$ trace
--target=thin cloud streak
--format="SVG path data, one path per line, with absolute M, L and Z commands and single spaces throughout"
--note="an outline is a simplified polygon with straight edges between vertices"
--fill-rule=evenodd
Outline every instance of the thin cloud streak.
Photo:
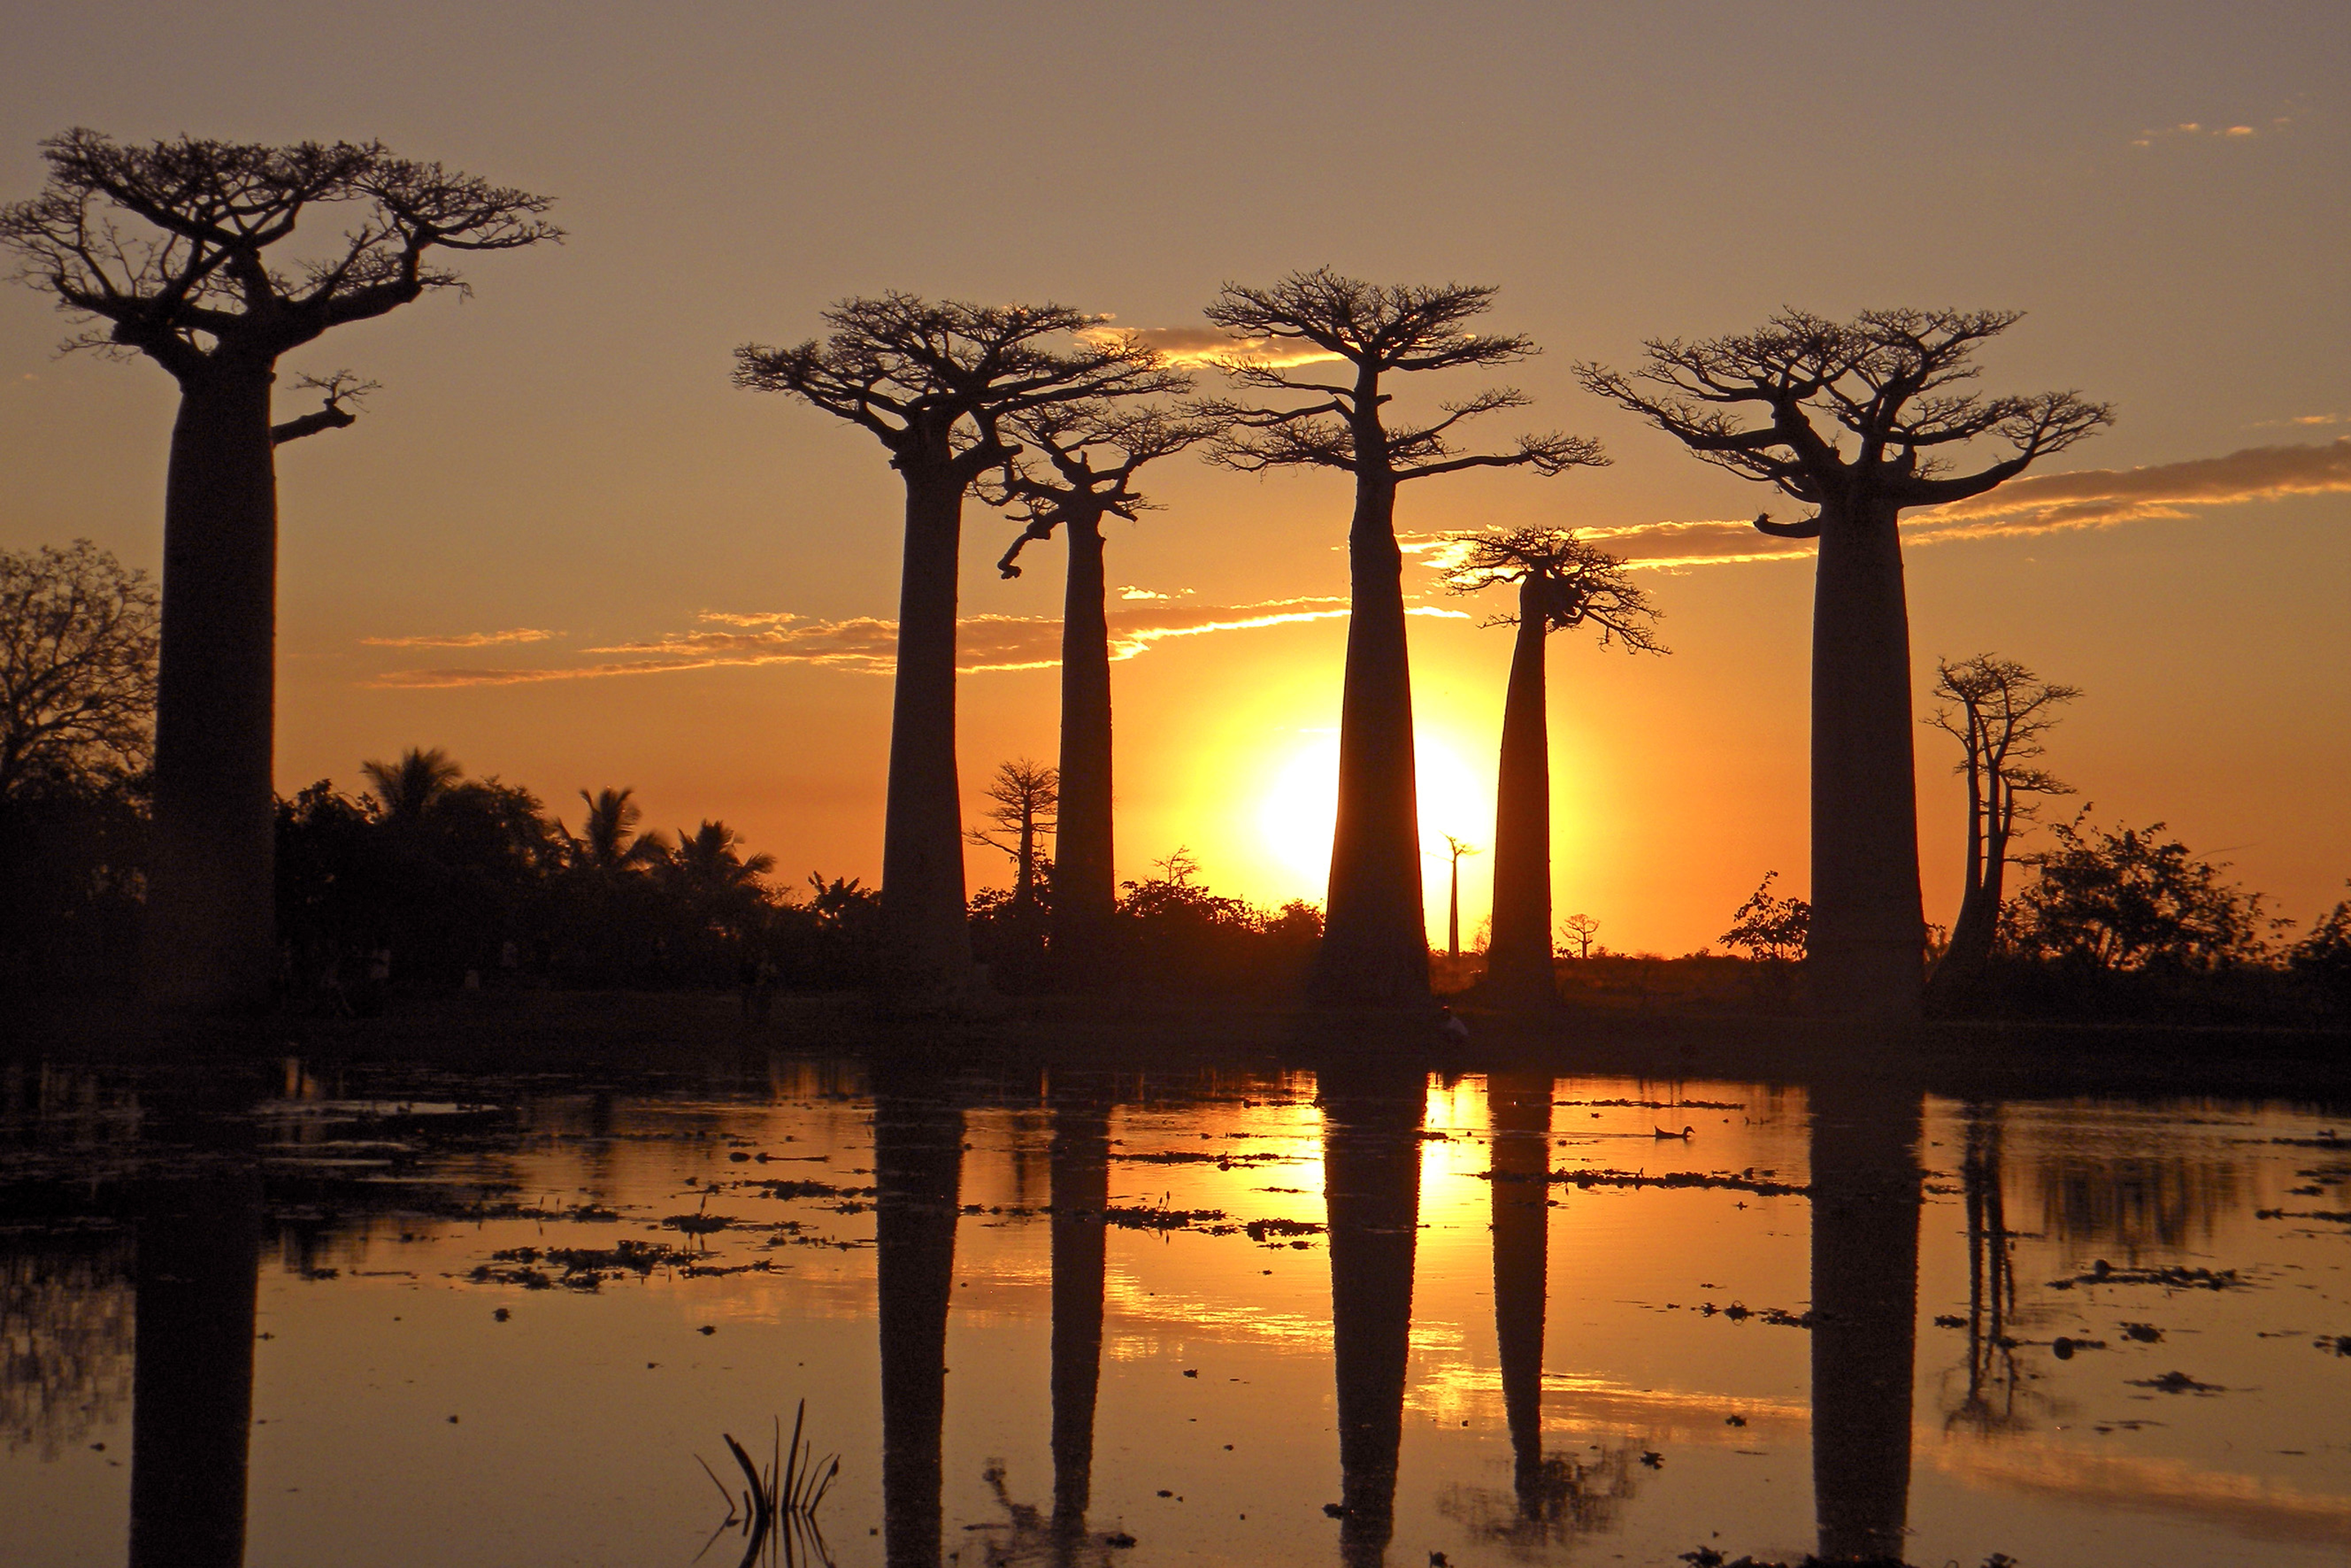
M 822 622 L 783 612 L 748 614 L 710 611 L 700 617 L 706 627 L 653 640 L 583 650 L 588 654 L 622 655 L 580 664 L 530 668 L 441 668 L 388 672 L 369 683 L 376 687 L 423 689 L 516 685 L 672 673 L 705 668 L 802 664 L 882 674 L 893 669 L 896 643 L 895 622 L 870 616 Z M 1113 660 L 1129 660 L 1168 640 L 1342 618 L 1348 613 L 1347 601 L 1338 597 L 1305 597 L 1237 606 L 1194 606 L 1152 603 L 1113 609 L 1108 618 Z M 1061 626 L 1058 618 L 977 615 L 958 622 L 958 670 L 967 674 L 1057 667 Z M 1467 612 L 1433 605 L 1408 607 L 1408 615 L 1468 620 Z
M 2190 517 L 2197 508 L 2309 495 L 2351 492 L 2351 436 L 2325 444 L 2251 447 L 2216 457 L 2125 469 L 2091 469 L 2021 477 L 1982 497 L 1912 515 L 1902 524 L 1907 538 L 1918 545 L 1973 538 L 2028 536 Z M 1585 530 L 1584 538 L 1623 556 L 1632 567 L 1669 569 L 1802 557 L 1813 553 L 1810 541 L 1782 539 L 1758 533 L 1745 521 L 1701 519 Z
M 1238 339 L 1217 329 L 1203 326 L 1131 329 L 1103 328 L 1079 335 L 1101 341 L 1133 336 L 1160 353 L 1170 364 L 1182 367 L 1213 367 L 1220 361 L 1237 361 L 1261 368 L 1283 368 L 1334 361 L 1341 357 L 1322 348 L 1292 340 Z
M 547 641 L 560 635 L 559 632 L 540 629 L 517 628 L 505 631 L 440 635 L 419 635 L 404 637 L 367 637 L 360 640 L 363 645 L 404 648 L 465 648 L 528 643 Z

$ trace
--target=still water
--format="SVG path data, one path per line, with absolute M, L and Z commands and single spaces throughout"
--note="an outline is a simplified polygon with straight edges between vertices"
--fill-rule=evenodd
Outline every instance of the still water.
M 745 1560 L 733 1434 L 764 1466 L 804 1404 L 811 1458 L 840 1466 L 808 1529 L 771 1533 L 759 1552 L 835 1564 L 1659 1563 L 1702 1546 L 1769 1557 L 1892 1552 L 1921 1564 L 2341 1564 L 2351 1549 L 2351 1145 L 2325 1107 L 2202 1100 L 1958 1103 L 1901 1091 L 1491 1072 L 875 1073 L 854 1062 L 779 1058 L 716 1078 L 575 1079 L 283 1067 L 200 1104 L 126 1073 L 0 1069 L 0 1561 L 12 1564 L 680 1564 Z

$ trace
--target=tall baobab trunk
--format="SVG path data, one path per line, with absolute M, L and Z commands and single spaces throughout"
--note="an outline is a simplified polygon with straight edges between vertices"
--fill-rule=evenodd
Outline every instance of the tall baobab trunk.
M 1494 1073 L 1489 1080 L 1489 1123 L 1493 1133 L 1490 1207 L 1495 1313 L 1499 1369 L 1513 1455 L 1514 1484 L 1522 1516 L 1537 1514 L 1541 1470 L 1541 1389 L 1547 1295 L 1548 1160 L 1552 1082 L 1549 1072 Z
M 885 1092 L 876 1087 L 874 1134 L 878 1318 L 883 1407 L 883 1551 L 888 1568 L 936 1568 L 942 1554 L 943 1436 L 946 1331 L 952 1293 L 963 1124 L 962 1113 L 943 1101 L 916 1093 Z
M 880 914 L 894 977 L 914 995 L 929 998 L 959 994 L 973 983 L 956 748 L 956 656 L 958 556 L 963 485 L 959 479 L 905 468 L 906 507 Z
M 211 364 L 183 383 L 168 468 L 154 776 L 153 848 L 143 938 L 143 974 L 151 998 L 175 1010 L 220 1013 L 266 1007 L 275 969 L 273 736 L 277 507 L 271 430 L 271 368 L 264 362 Z
M 1545 657 L 1548 627 L 1538 575 L 1531 571 L 1521 586 L 1520 615 L 1506 695 L 1499 767 L 1493 865 L 1492 924 L 1483 989 L 1495 1000 L 1514 1006 L 1544 1005 L 1556 999 L 1551 952 L 1551 891 L 1548 742 Z
M 1429 998 L 1428 946 L 1424 923 L 1409 659 L 1402 588 L 1402 555 L 1394 532 L 1395 481 L 1380 472 L 1360 472 L 1350 542 L 1352 602 L 1344 674 L 1336 817 L 1324 935 L 1317 957 L 1312 990 L 1318 1000 L 1337 1004 L 1409 1005 Z M 1359 431 L 1357 461 L 1368 471 L 1373 465 Z
M 1812 1437 L 1820 1558 L 1899 1561 L 1903 1556 L 1910 1469 L 1921 1172 L 1917 1157 L 1922 1125 L 1918 1092 L 1865 1082 L 1814 1086 L 1811 1113 Z
M 1116 901 L 1114 865 L 1113 710 L 1105 604 L 1104 543 L 1098 522 L 1073 517 L 1065 524 L 1068 549 L 1061 650 L 1060 791 L 1055 839 L 1052 933 L 1065 978 L 1082 983 L 1099 977 L 1109 946 Z
M 1357 1568 L 1380 1563 L 1393 1532 L 1404 1399 L 1407 1378 L 1417 1222 L 1425 1081 L 1416 1071 L 1384 1069 L 1327 1075 L 1323 1092 L 1325 1180 L 1343 1503 L 1342 1560 Z
M 1108 1106 L 1092 1095 L 1057 1096 L 1051 1153 L 1051 1448 L 1054 1469 L 1054 1520 L 1057 1534 L 1081 1532 L 1090 1503 L 1091 1474 L 1104 1317 Z
M 159 1183 L 144 1203 L 138 1225 L 129 1562 L 132 1568 L 237 1568 L 244 1563 L 260 1232 L 259 1178 L 249 1166 Z
M 1972 755 L 1970 759 L 1970 824 L 1969 837 L 1969 863 L 1964 897 L 1947 947 L 1928 983 L 1926 999 L 1930 1011 L 1944 1012 L 1958 1007 L 1984 974 L 1993 950 L 2003 896 L 2008 846 L 2012 833 L 2013 804 L 1996 770 L 1991 770 L 1989 791 L 1977 782 L 1980 766 Z
M 1917 1017 L 1924 982 L 1924 919 L 1919 881 L 1908 634 L 1897 514 L 1892 507 L 1834 506 L 1823 508 L 1816 575 L 1813 662 L 1813 725 L 1811 761 L 1812 920 L 1808 955 L 1815 1008 L 1833 1016 L 1896 1021 Z

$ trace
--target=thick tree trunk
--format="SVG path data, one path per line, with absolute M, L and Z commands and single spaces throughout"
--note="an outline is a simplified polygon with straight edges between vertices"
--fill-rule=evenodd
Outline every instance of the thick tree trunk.
M 963 486 L 956 479 L 907 469 L 904 538 L 880 912 L 893 995 L 904 1001 L 934 1002 L 967 992 L 975 982 L 967 923 L 956 739 L 956 660 L 958 556 Z
M 183 386 L 168 468 L 154 777 L 153 835 L 143 943 L 143 984 L 152 1000 L 175 1010 L 207 1014 L 266 1008 L 275 971 L 273 736 L 277 520 L 269 367 L 223 363 Z
M 1548 1072 L 1497 1072 L 1489 1079 L 1489 1122 L 1493 1133 L 1490 1207 L 1495 1312 L 1499 1369 L 1512 1451 L 1515 1489 L 1521 1516 L 1532 1518 L 1540 1512 L 1541 1471 L 1541 1397 L 1547 1291 L 1548 1176 L 1552 1080 Z
M 888 1568 L 937 1568 L 942 1553 L 943 1436 L 946 1332 L 951 1300 L 963 1128 L 962 1112 L 928 1096 L 876 1091 L 874 1134 L 878 1317 L 883 1408 L 883 1552 Z
M 1924 976 L 1924 922 L 1918 870 L 1909 653 L 1903 568 L 1895 507 L 1842 505 L 1823 508 L 1817 567 L 1813 671 L 1812 800 L 1812 919 L 1808 952 L 1814 1007 L 1828 1016 L 1897 1021 L 1914 1019 L 1919 1011 Z
M 1507 690 L 1500 746 L 1494 845 L 1492 925 L 1483 990 L 1499 1003 L 1520 1007 L 1549 1005 L 1557 999 L 1551 956 L 1551 888 L 1547 700 L 1545 660 L 1547 625 L 1532 577 L 1521 591 L 1520 619 Z
M 1407 1379 L 1421 1160 L 1419 1134 L 1425 1108 L 1425 1078 L 1416 1071 L 1381 1069 L 1325 1075 L 1321 1098 L 1324 1113 L 1324 1166 L 1342 1485 L 1341 1556 L 1353 1568 L 1381 1563 L 1393 1531 L 1404 1400 Z
M 2001 902 L 2010 829 L 1994 820 L 1986 832 L 1980 810 L 1970 833 L 1971 875 L 1949 942 L 1930 979 L 1926 998 L 1927 1010 L 1941 1016 L 1960 1009 L 1987 969 L 1995 943 Z
M 1066 526 L 1068 557 L 1061 649 L 1060 800 L 1055 840 L 1052 937 L 1064 983 L 1083 986 L 1102 978 L 1115 909 L 1113 719 L 1109 650 L 1105 610 L 1104 543 L 1098 524 L 1073 518 Z
M 158 1183 L 143 1206 L 138 1227 L 129 1562 L 132 1568 L 237 1568 L 244 1561 L 260 1230 L 259 1179 L 250 1166 Z
M 1917 1155 L 1922 1126 L 1919 1094 L 1863 1082 L 1813 1090 L 1810 1144 L 1812 1193 L 1812 1435 L 1819 1555 L 1823 1560 L 1902 1561 L 1910 1469 L 1921 1176 Z
M 1323 937 L 1317 957 L 1312 989 L 1316 1001 L 1340 1005 L 1413 1005 L 1428 1001 L 1428 947 L 1424 920 L 1409 659 L 1401 582 L 1403 559 L 1394 534 L 1394 482 L 1382 475 L 1360 474 L 1349 548 L 1353 594 L 1343 685 L 1336 820 Z

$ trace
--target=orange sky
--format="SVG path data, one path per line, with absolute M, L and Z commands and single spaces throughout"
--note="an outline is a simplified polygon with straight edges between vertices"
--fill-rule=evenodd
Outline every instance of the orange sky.
M 2351 55 L 2338 6 L 1701 5 L 1447 7 L 1358 6 L 966 7 L 478 8 L 422 4 L 390 14 L 273 6 L 13 8 L 0 75 L 0 195 L 37 188 L 37 140 L 78 122 L 121 136 L 363 137 L 559 197 L 566 246 L 474 264 L 475 297 L 428 301 L 307 350 L 288 371 L 352 367 L 386 383 L 360 424 L 284 451 L 279 780 L 288 788 L 423 743 L 565 803 L 578 787 L 632 784 L 662 827 L 722 815 L 797 875 L 875 873 L 893 614 L 897 488 L 872 441 L 811 411 L 727 386 L 733 345 L 806 336 L 828 299 L 892 287 L 987 300 L 1053 298 L 1142 327 L 1192 328 L 1217 285 L 1322 264 L 1382 280 L 1479 279 L 1502 287 L 1494 322 L 1547 348 L 1516 380 L 1539 401 L 1524 423 L 1604 438 L 1616 466 L 1560 478 L 1475 475 L 1409 486 L 1398 519 L 1413 532 L 1532 521 L 1606 529 L 1651 569 L 1671 658 L 1635 659 L 1561 636 L 1552 655 L 1559 911 L 1593 914 L 1609 946 L 1681 952 L 1711 941 L 1765 869 L 1802 885 L 1808 567 L 1797 560 L 1690 561 L 1771 544 L 1752 532 L 1652 526 L 1745 518 L 1771 501 L 1573 389 L 1573 361 L 1631 361 L 1645 336 L 1739 330 L 1785 303 L 1835 315 L 1882 303 L 2019 307 L 2032 314 L 1987 357 L 1992 391 L 2074 387 L 2118 405 L 2117 427 L 1963 517 L 1921 521 L 1909 557 L 1917 664 L 1991 649 L 2084 688 L 2047 759 L 2107 817 L 2162 820 L 2305 920 L 2351 876 L 2351 311 L 2343 288 Z M 1116 666 L 1124 873 L 1187 843 L 1215 886 L 1263 900 L 1320 895 L 1315 787 L 1333 741 L 1343 621 L 1196 629 L 1327 611 L 1345 591 L 1343 478 L 1246 479 L 1178 461 L 1145 475 L 1164 508 L 1112 538 L 1112 580 L 1165 596 L 1115 606 L 1149 646 Z M 0 292 L 0 546 L 88 538 L 152 566 L 172 389 L 154 367 L 51 357 L 61 324 L 32 291 Z M 1486 842 L 1507 637 L 1407 568 L 1426 610 L 1412 622 L 1429 829 Z M 1033 664 L 1060 605 L 1056 549 L 1015 583 L 989 569 L 1012 529 L 971 507 L 964 604 L 977 663 Z M 975 672 L 962 685 L 967 790 L 1004 757 L 1054 753 L 1053 671 Z M 1955 903 L 1959 825 L 1942 737 L 1920 732 L 1929 917 Z M 1464 862 L 1465 926 L 1484 915 L 1484 859 Z M 455 685 L 447 672 L 562 672 L 562 678 Z

